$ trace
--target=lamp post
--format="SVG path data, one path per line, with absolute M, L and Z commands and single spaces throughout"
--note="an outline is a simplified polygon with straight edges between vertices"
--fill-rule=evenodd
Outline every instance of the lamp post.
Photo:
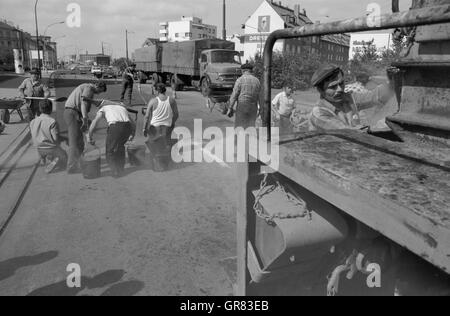
M 37 67 L 39 72 L 39 78 L 41 78 L 41 65 L 39 45 L 39 36 L 38 25 L 37 12 L 37 8 L 38 0 L 36 0 L 35 3 L 35 16 L 36 34 L 37 51 L 38 59 L 38 63 Z
M 43 43 L 43 63 L 45 68 L 47 69 L 47 67 L 48 59 L 46 62 L 45 52 L 46 54 L 46 48 L 47 40 L 46 38 L 48 29 L 53 26 L 56 25 L 65 24 L 65 21 L 59 21 L 61 22 L 56 22 L 51 24 L 47 26 L 44 32 Z M 52 62 L 53 64 L 53 59 Z

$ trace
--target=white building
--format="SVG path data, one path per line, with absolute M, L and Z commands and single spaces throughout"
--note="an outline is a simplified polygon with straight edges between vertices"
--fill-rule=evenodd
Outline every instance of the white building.
M 293 9 L 286 6 L 283 6 L 281 2 L 276 2 L 272 0 L 264 0 L 261 4 L 245 23 L 243 27 L 245 31 L 242 40 L 244 47 L 244 61 L 254 58 L 256 54 L 262 54 L 268 37 L 274 31 L 291 27 L 301 26 L 312 23 L 310 19 L 307 17 L 305 8 L 301 10 L 300 5 L 295 5 Z M 275 44 L 274 51 L 282 51 L 286 50 L 286 44 L 284 40 L 280 40 Z
M 373 43 L 377 49 L 380 54 L 388 48 L 392 49 L 393 39 L 391 33 L 357 33 L 351 34 L 350 49 L 350 54 L 349 58 L 353 60 L 353 58 L 357 52 L 361 52 L 364 46 L 373 41 Z
M 244 55 L 244 45 L 242 42 L 243 36 L 238 34 L 234 34 L 231 36 L 227 36 L 227 41 L 233 42 L 235 45 L 235 51 L 241 52 L 240 53 L 242 58 Z
M 166 22 L 160 23 L 160 41 L 167 42 L 176 42 L 193 40 L 198 39 L 217 38 L 217 27 L 213 25 L 203 24 L 202 19 L 195 17 L 185 17 L 183 16 L 180 21 Z

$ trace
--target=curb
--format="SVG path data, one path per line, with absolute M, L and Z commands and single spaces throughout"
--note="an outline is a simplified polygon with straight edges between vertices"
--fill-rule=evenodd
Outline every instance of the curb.
M 31 139 L 31 135 L 30 130 L 28 124 L 19 135 L 16 139 L 14 139 L 0 155 L 0 171 L 4 169 L 6 166 L 22 147 L 26 145 Z

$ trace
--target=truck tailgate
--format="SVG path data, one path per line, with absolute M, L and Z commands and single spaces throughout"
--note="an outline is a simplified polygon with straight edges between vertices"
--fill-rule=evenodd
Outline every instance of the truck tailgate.
M 340 131 L 335 133 L 319 134 L 305 134 L 280 143 L 280 173 L 291 179 L 342 210 L 450 274 L 450 152 L 448 147 L 438 148 L 433 152 L 429 152 L 427 159 L 421 159 L 421 152 L 416 153 L 400 144 L 350 131 Z

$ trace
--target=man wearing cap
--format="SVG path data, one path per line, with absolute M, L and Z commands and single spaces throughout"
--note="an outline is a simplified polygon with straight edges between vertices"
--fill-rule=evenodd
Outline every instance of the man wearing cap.
M 69 149 L 68 156 L 69 154 L 67 170 L 69 174 L 80 172 L 79 160 L 84 149 L 84 141 L 83 134 L 89 127 L 89 114 L 92 104 L 99 106 L 102 101 L 97 101 L 93 100 L 94 96 L 107 91 L 106 83 L 102 81 L 99 81 L 94 84 L 89 83 L 78 86 L 70 95 L 65 105 L 64 119 L 68 129 Z
M 260 80 L 252 74 L 253 68 L 252 64 L 244 64 L 242 67 L 243 75 L 236 81 L 233 92 L 230 99 L 228 115 L 231 116 L 234 111 L 236 113 L 235 128 L 240 127 L 247 128 L 255 125 L 258 111 L 258 106 L 261 88 Z M 236 109 L 233 107 L 237 103 Z
M 320 99 L 317 105 L 313 109 L 310 116 L 310 130 L 315 131 L 339 129 L 362 129 L 359 120 L 359 111 L 377 106 L 381 106 L 388 102 L 394 95 L 393 88 L 389 85 L 381 85 L 372 91 L 355 92 L 347 93 L 345 91 L 344 73 L 339 67 L 332 65 L 324 64 L 317 70 L 312 79 L 312 84 L 316 87 L 320 94 Z
M 132 63 L 129 67 L 127 67 L 123 73 L 122 82 L 121 102 L 124 103 L 125 98 L 125 94 L 127 98 L 127 105 L 131 106 L 132 95 L 133 91 L 134 81 L 134 74 L 136 71 L 136 64 Z
M 39 76 L 39 69 L 33 68 L 30 72 L 30 78 L 25 79 L 18 89 L 19 93 L 22 98 L 30 97 L 34 97 L 47 98 L 50 96 L 50 91 L 48 87 L 40 81 Z M 29 109 L 28 114 L 28 118 L 31 122 L 35 117 L 40 115 L 39 108 L 39 100 L 27 100 L 27 104 Z

